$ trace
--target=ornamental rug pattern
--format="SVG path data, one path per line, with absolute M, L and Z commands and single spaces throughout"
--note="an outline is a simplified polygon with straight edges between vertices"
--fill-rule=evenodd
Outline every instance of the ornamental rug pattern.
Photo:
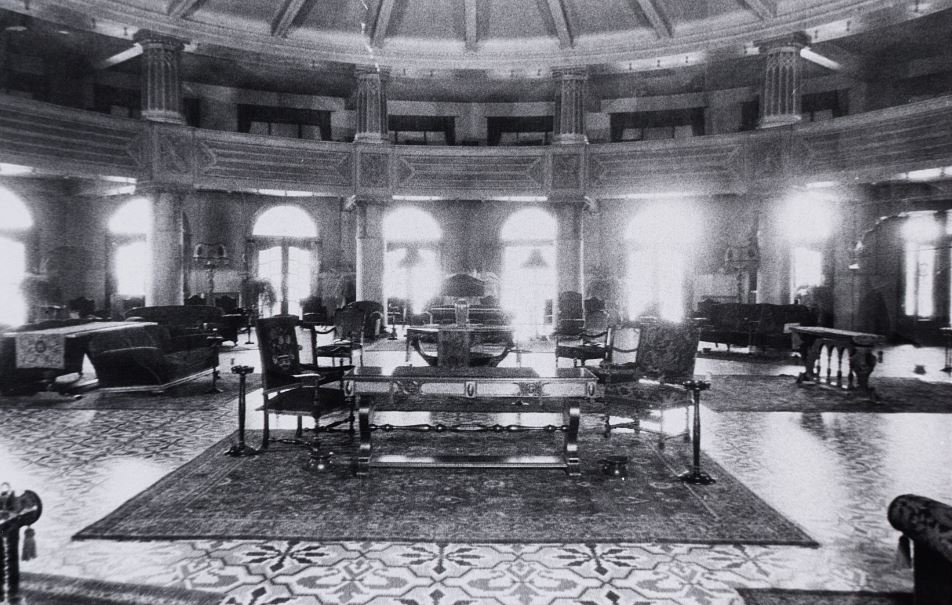
M 705 452 L 763 499 L 804 528 L 822 544 L 820 548 L 732 544 L 620 543 L 491 544 L 444 542 L 405 543 L 277 540 L 71 541 L 71 536 L 234 431 L 234 404 L 218 410 L 193 412 L 0 409 L 0 475 L 17 490 L 32 489 L 43 497 L 45 512 L 37 524 L 39 558 L 22 563 L 25 571 L 218 592 L 222 604 L 313 603 L 497 604 L 642 603 L 742 605 L 738 587 L 835 591 L 910 592 L 912 573 L 893 566 L 897 534 L 886 522 L 886 507 L 893 496 L 909 491 L 952 502 L 947 470 L 952 462 L 952 415 L 702 412 Z M 278 427 L 293 428 L 292 418 L 279 418 Z
M 704 461 L 720 481 L 704 488 L 680 482 L 675 475 L 688 465 L 687 448 L 670 445 L 664 455 L 642 440 L 624 434 L 605 440 L 598 431 L 589 431 L 580 437 L 581 478 L 567 477 L 563 472 L 516 469 L 407 469 L 400 471 L 373 469 L 369 477 L 354 477 L 351 461 L 357 454 L 355 441 L 338 434 L 324 444 L 336 453 L 329 471 L 316 475 L 307 471 L 308 452 L 304 448 L 275 444 L 259 457 L 235 459 L 222 455 L 234 438 L 227 438 L 79 534 L 75 538 L 148 539 L 207 538 L 261 538 L 327 540 L 360 540 L 547 543 L 571 541 L 632 541 L 815 544 L 797 527 L 782 517 L 710 460 Z M 558 452 L 561 437 L 544 433 L 428 434 L 378 431 L 374 438 L 382 451 L 417 456 L 492 452 L 514 456 Z M 600 473 L 600 459 L 620 452 L 630 457 L 628 481 L 617 480 Z M 261 440 L 256 431 L 250 438 L 253 443 Z M 443 420 L 441 415 L 433 414 L 436 423 Z

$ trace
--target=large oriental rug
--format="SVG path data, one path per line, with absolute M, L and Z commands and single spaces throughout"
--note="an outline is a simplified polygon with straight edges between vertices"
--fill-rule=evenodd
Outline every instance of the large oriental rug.
M 689 460 L 684 444 L 671 442 L 663 455 L 656 450 L 652 439 L 618 434 L 606 440 L 591 426 L 581 438 L 582 476 L 574 479 L 557 470 L 499 469 L 373 469 L 369 477 L 355 478 L 350 463 L 356 449 L 345 434 L 333 435 L 325 447 L 336 452 L 330 469 L 318 474 L 305 469 L 308 453 L 304 448 L 277 444 L 260 457 L 234 459 L 223 454 L 234 437 L 223 440 L 97 522 L 76 534 L 75 539 L 272 539 L 534 543 L 587 542 L 655 542 L 783 544 L 817 546 L 808 536 L 706 456 L 702 466 L 718 479 L 713 486 L 690 486 L 675 478 Z M 375 437 L 375 452 L 429 454 L 445 451 L 526 453 L 530 446 L 553 452 L 560 439 L 550 434 L 426 434 L 397 432 Z M 629 478 L 624 481 L 602 474 L 599 459 L 616 453 L 629 455 Z M 261 435 L 254 432 L 251 441 L 256 444 Z
M 761 589 L 741 589 L 737 590 L 743 598 L 745 605 L 913 605 L 913 595 L 909 593 L 842 592 L 836 591 L 801 590 Z
M 218 409 L 237 399 L 240 379 L 230 373 L 228 367 L 223 367 L 217 385 L 222 393 L 209 393 L 212 378 L 207 375 L 173 387 L 160 395 L 144 392 L 107 392 L 95 390 L 76 396 L 41 393 L 27 396 L 0 396 L 0 408 L 29 409 L 87 410 L 107 411 L 120 410 L 147 411 L 156 410 L 186 412 Z M 248 374 L 246 378 L 247 392 L 250 393 L 261 386 L 260 374 Z
M 869 383 L 875 390 L 878 400 L 872 401 L 854 396 L 846 391 L 838 392 L 830 388 L 812 384 L 798 385 L 794 376 L 715 376 L 709 379 L 713 387 L 702 394 L 702 402 L 711 409 L 720 412 L 735 411 L 758 412 L 852 412 L 875 413 L 952 413 L 952 383 L 937 383 L 911 378 L 877 377 L 873 374 Z

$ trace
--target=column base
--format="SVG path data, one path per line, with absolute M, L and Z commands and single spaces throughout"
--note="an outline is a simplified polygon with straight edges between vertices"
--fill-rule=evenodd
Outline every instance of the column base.
M 588 142 L 587 135 L 583 133 L 576 133 L 574 134 L 564 134 L 556 135 L 553 139 L 553 144 L 587 144 Z
M 362 143 L 381 144 L 389 141 L 380 133 L 366 132 L 356 133 L 354 140 L 355 143 Z
M 786 115 L 766 116 L 761 119 L 758 125 L 759 129 L 794 125 L 800 122 L 802 118 L 799 114 Z

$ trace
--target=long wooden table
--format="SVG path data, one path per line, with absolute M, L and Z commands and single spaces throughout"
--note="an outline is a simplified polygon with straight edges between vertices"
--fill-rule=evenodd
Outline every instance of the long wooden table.
M 872 348 L 886 339 L 881 335 L 830 328 L 810 326 L 792 326 L 791 331 L 800 341 L 800 351 L 805 370 L 797 379 L 798 384 L 807 381 L 856 392 L 863 397 L 875 399 L 874 389 L 869 385 L 869 378 L 878 360 Z M 822 351 L 825 346 L 827 353 L 825 378 L 819 371 L 819 365 L 822 359 Z M 846 379 L 844 383 L 843 359 L 847 360 Z M 836 365 L 836 372 L 834 378 L 833 370 L 834 360 Z
M 430 467 L 459 468 L 466 467 L 563 469 L 570 475 L 579 475 L 578 438 L 581 399 L 594 399 L 596 377 L 586 368 L 561 368 L 553 376 L 540 376 L 533 368 L 499 368 L 495 367 L 451 368 L 400 366 L 387 375 L 378 367 L 363 366 L 356 368 L 344 378 L 344 395 L 354 397 L 359 416 L 360 444 L 357 461 L 357 475 L 367 475 L 371 467 Z M 440 455 L 421 457 L 394 455 L 373 456 L 372 435 L 377 430 L 389 431 L 402 429 L 423 432 L 503 432 L 517 434 L 527 431 L 562 432 L 565 438 L 560 454 L 521 456 L 485 455 Z M 432 421 L 437 412 L 463 416 L 475 414 L 489 418 L 489 423 L 463 423 L 450 425 Z M 544 412 L 524 414 L 516 404 L 527 401 L 541 406 Z M 478 399 L 490 403 L 489 408 L 481 404 L 479 413 L 466 410 L 465 401 Z M 386 401 L 386 411 L 376 412 L 378 399 Z M 559 412 L 550 409 L 557 403 L 561 404 Z M 451 405 L 447 405 L 447 397 L 455 398 Z

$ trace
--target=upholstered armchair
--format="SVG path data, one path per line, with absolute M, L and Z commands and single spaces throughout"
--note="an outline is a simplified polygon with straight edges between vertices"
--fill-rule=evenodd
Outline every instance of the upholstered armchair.
M 301 363 L 296 329 L 301 321 L 295 316 L 281 315 L 256 321 L 256 332 L 262 369 L 264 422 L 263 429 L 262 448 L 267 448 L 271 440 L 270 433 L 269 414 L 290 415 L 297 417 L 296 440 L 300 441 L 302 434 L 302 417 L 313 416 L 315 423 L 315 434 L 329 431 L 345 423 L 349 424 L 348 431 L 352 433 L 354 416 L 352 407 L 347 418 L 325 424 L 321 423 L 323 415 L 331 411 L 348 409 L 348 403 L 343 394 L 343 375 L 354 367 L 349 365 L 318 368 L 317 365 Z M 339 389 L 324 388 L 320 385 L 338 382 Z
M 914 605 L 936 605 L 952 603 L 952 506 L 922 496 L 907 494 L 895 498 L 888 508 L 888 520 L 893 527 L 903 533 L 900 539 L 900 555 L 907 560 L 911 559 L 914 569 Z M 909 542 L 915 547 L 910 552 Z
M 692 404 L 692 393 L 685 386 L 693 377 L 700 332 L 693 322 L 671 322 L 659 320 L 643 320 L 634 325 L 619 329 L 637 328 L 638 335 L 634 362 L 616 365 L 609 364 L 604 367 L 606 411 L 606 432 L 620 427 L 657 433 L 659 447 L 663 447 L 666 439 L 673 437 L 689 438 L 689 410 Z M 664 427 L 665 412 L 674 408 L 683 408 L 685 412 L 685 431 L 672 434 L 666 433 Z M 625 415 L 616 419 L 611 416 L 611 410 Z M 619 357 L 632 351 L 619 349 Z

